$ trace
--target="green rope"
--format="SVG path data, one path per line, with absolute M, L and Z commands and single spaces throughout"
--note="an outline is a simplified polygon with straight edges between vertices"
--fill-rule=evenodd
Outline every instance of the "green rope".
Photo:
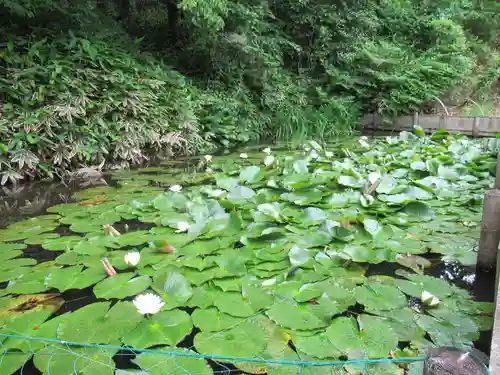
M 322 366 L 334 366 L 357 365 L 368 365 L 390 363 L 403 363 L 422 362 L 426 359 L 423 357 L 406 357 L 396 358 L 368 359 L 337 361 L 303 361 L 264 359 L 214 355 L 205 355 L 197 353 L 181 352 L 173 352 L 154 349 L 138 349 L 121 346 L 111 345 L 104 345 L 74 342 L 55 339 L 33 337 L 10 334 L 4 334 L 0 333 L 0 337 L 38 341 L 54 344 L 60 344 L 80 347 L 97 348 L 115 350 L 122 350 L 127 349 L 137 353 L 149 353 L 170 356 L 188 357 L 195 358 L 218 360 L 226 362 L 253 362 L 289 366 L 309 367 Z

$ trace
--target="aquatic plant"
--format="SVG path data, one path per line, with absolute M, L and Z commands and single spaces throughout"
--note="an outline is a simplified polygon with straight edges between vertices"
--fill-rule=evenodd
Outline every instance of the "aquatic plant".
M 210 172 L 185 173 L 172 162 L 167 169 L 158 168 L 114 173 L 118 186 L 101 186 L 77 192 L 74 202 L 49 207 L 48 214 L 21 221 L 0 230 L 0 281 L 9 282 L 0 292 L 1 332 L 87 343 L 120 345 L 142 348 L 179 345 L 188 335 L 194 340 L 189 349 L 202 354 L 281 360 L 319 360 L 345 358 L 395 358 L 421 355 L 428 347 L 441 345 L 470 346 L 481 331 L 490 328 L 492 304 L 475 302 L 466 290 L 445 279 L 426 274 L 429 263 L 448 262 L 471 266 L 475 263 L 483 191 L 491 184 L 496 159 L 477 142 L 440 131 L 429 137 L 404 132 L 387 138 L 345 140 L 329 146 L 313 141 L 305 143 L 302 151 L 291 154 L 273 146 L 274 163 L 266 165 L 267 152 L 243 150 L 247 158 L 237 155 L 213 156 Z M 83 307 L 51 317 L 58 305 L 38 305 L 19 314 L 12 313 L 20 298 L 33 294 L 62 293 L 61 299 L 71 290 L 88 288 L 97 300 Z M 2 338 L 3 357 L 16 370 L 34 353 L 34 365 L 45 373 L 64 374 L 64 359 L 48 364 L 43 347 L 27 348 L 18 340 Z M 212 371 L 203 358 L 177 357 L 168 364 L 185 372 L 208 374 Z M 233 362 L 234 367 L 249 373 L 281 374 L 281 368 L 254 362 Z M 29 244 L 39 244 L 53 260 L 40 263 L 22 253 Z M 158 355 L 138 354 L 133 362 L 146 371 L 161 360 Z M 389 264 L 398 270 L 392 275 L 372 271 L 377 264 Z M 116 271 L 116 275 L 107 275 L 100 262 L 105 257 Z M 384 373 L 401 374 L 405 365 L 389 364 Z M 129 253 L 140 253 L 140 261 L 130 268 Z M 183 185 L 183 190 L 171 191 L 171 185 Z M 27 355 L 14 357 L 12 348 Z M 348 373 L 357 374 L 355 367 L 346 367 Z

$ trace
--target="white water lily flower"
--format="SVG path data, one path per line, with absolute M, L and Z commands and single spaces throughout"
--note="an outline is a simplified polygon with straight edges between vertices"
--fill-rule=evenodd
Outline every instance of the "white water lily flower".
M 273 180 L 272 179 L 267 182 L 267 186 L 274 188 L 278 188 L 278 184 Z
M 212 155 L 205 155 L 204 158 L 207 162 L 210 162 L 212 159 Z
M 152 293 L 148 293 L 136 296 L 133 302 L 139 313 L 143 314 L 153 314 L 158 313 L 165 303 L 160 297 Z
M 423 304 L 427 305 L 430 307 L 437 306 L 440 302 L 440 300 L 436 297 L 430 293 L 426 291 L 423 291 L 421 297 Z
M 329 158 L 333 157 L 334 153 L 330 151 L 325 151 L 325 156 Z
M 245 159 L 249 158 L 247 157 L 249 156 L 245 153 L 241 153 L 240 156 L 240 158 Z
M 270 153 L 271 155 L 272 150 L 271 152 L 271 148 L 267 147 L 268 148 L 263 149 L 263 152 L 269 155 Z
M 271 165 L 273 164 L 275 160 L 274 156 L 268 154 L 264 159 L 264 161 L 263 162 L 266 167 Z
M 177 228 L 176 233 L 179 233 L 188 231 L 191 226 L 188 222 L 182 221 L 177 223 Z
M 182 186 L 178 185 L 174 185 L 170 186 L 169 190 L 173 192 L 180 192 L 182 190 Z
M 135 266 L 139 263 L 140 259 L 140 253 L 138 252 L 128 252 L 124 257 L 124 262 L 127 264 L 131 266 Z

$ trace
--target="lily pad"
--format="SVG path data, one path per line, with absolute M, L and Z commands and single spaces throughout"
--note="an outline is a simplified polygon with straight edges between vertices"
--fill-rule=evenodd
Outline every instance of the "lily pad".
M 193 327 L 190 315 L 183 311 L 179 310 L 173 310 L 169 311 L 164 311 L 142 321 L 130 332 L 125 335 L 122 340 L 125 345 L 136 348 L 146 348 L 158 345 L 166 345 L 175 346 L 187 336 L 191 331 Z
M 93 290 L 97 298 L 110 299 L 114 298 L 123 299 L 130 296 L 134 296 L 140 293 L 146 289 L 151 285 L 151 278 L 147 276 L 137 276 L 133 273 L 122 273 L 105 279 L 96 285 Z
M 171 348 L 170 347 L 162 349 L 171 353 L 179 353 L 180 356 L 145 353 L 140 354 L 133 360 L 136 364 L 150 375 L 162 375 L 166 374 L 171 375 L 183 375 L 187 374 L 210 375 L 213 373 L 207 362 L 204 359 L 193 357 L 197 354 L 192 350 L 181 348 Z

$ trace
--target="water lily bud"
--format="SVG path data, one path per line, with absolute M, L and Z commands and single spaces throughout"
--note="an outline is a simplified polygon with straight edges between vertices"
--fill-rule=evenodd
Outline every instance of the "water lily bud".
M 177 223 L 177 228 L 176 233 L 179 233 L 188 231 L 191 226 L 188 222 L 182 221 Z
M 263 152 L 269 155 L 270 153 L 271 155 L 272 150 L 271 152 L 271 148 L 267 147 L 268 148 L 263 149 Z
M 173 192 L 180 192 L 182 190 L 182 186 L 178 185 L 174 185 L 170 186 L 169 190 Z
M 240 158 L 245 159 L 249 158 L 247 157 L 249 156 L 245 153 L 241 153 L 240 156 Z
M 140 253 L 138 252 L 128 252 L 124 257 L 124 262 L 127 264 L 131 266 L 135 266 L 139 263 L 140 259 Z
M 107 276 L 113 276 L 117 274 L 116 270 L 114 268 L 106 257 L 101 260 L 101 262 L 102 264 L 106 273 L 109 275 Z
M 165 303 L 160 297 L 154 294 L 150 293 L 139 295 L 133 300 L 133 302 L 139 313 L 144 315 L 147 314 L 153 314 L 158 313 Z
M 430 307 L 432 307 L 437 306 L 440 302 L 440 300 L 430 293 L 426 291 L 423 291 L 421 297 L 422 303 Z
M 106 224 L 104 225 L 103 226 L 105 235 L 106 234 L 115 237 L 117 237 L 121 235 L 121 233 L 115 229 L 112 225 Z

